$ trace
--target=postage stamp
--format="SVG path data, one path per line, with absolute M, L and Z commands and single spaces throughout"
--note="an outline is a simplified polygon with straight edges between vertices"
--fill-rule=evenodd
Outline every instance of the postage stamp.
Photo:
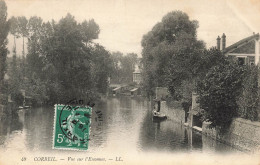
M 55 106 L 54 128 L 53 137 L 53 148 L 58 149 L 66 149 L 83 150 L 87 150 L 88 148 L 91 121 L 92 107 L 88 106 L 81 106 L 63 105 L 59 104 Z

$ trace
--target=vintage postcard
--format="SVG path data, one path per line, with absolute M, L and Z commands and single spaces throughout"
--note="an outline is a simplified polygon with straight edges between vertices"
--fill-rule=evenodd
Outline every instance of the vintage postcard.
M 40 164 L 44 165 L 69 164 L 81 165 L 85 164 L 120 165 L 129 164 L 224 165 L 232 164 L 241 165 L 260 165 L 260 159 L 260 0 L 105 0 L 0 0 L 0 165 L 23 165 Z

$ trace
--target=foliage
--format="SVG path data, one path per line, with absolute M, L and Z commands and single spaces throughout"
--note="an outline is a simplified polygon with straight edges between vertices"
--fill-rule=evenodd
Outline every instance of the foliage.
M 93 49 L 91 54 L 93 55 L 92 63 L 91 67 L 92 66 L 91 72 L 93 76 L 93 78 L 95 85 L 96 88 L 99 93 L 104 94 L 108 91 L 107 90 L 109 84 L 108 79 L 111 74 L 112 68 L 113 70 L 113 65 L 111 57 L 111 54 L 102 46 L 98 44 L 96 44 Z
M 19 38 L 20 36 L 18 30 L 19 32 L 18 27 L 18 21 L 16 17 L 12 16 L 9 20 L 10 26 L 10 32 L 12 36 L 13 34 L 14 40 L 14 46 L 13 46 L 15 50 L 13 51 L 16 51 L 16 38 Z
M 150 32 L 143 36 L 142 43 L 143 48 L 142 52 L 143 60 L 142 58 L 143 68 L 143 80 L 142 84 L 143 88 L 147 91 L 147 95 L 154 95 L 154 88 L 158 86 L 159 87 L 168 87 L 170 92 L 174 99 L 181 99 L 182 95 L 178 92 L 182 89 L 181 85 L 183 81 L 192 82 L 192 77 L 195 71 L 194 66 L 199 59 L 199 54 L 204 48 L 204 43 L 197 40 L 196 30 L 198 27 L 197 21 L 190 21 L 188 15 L 180 11 L 175 11 L 169 13 L 163 17 L 162 21 L 156 24 Z
M 109 52 L 104 49 L 101 45 L 95 44 L 94 45 L 93 40 L 97 39 L 100 31 L 99 27 L 93 19 L 88 21 L 77 22 L 73 16 L 69 14 L 57 22 L 53 21 L 49 22 L 45 22 L 39 17 L 33 16 L 28 21 L 25 17 L 11 18 L 12 28 L 11 34 L 15 37 L 20 36 L 24 38 L 28 38 L 27 48 L 28 52 L 27 57 L 23 56 L 17 73 L 21 73 L 20 84 L 19 88 L 26 90 L 26 96 L 32 97 L 32 102 L 36 104 L 44 104 L 63 103 L 75 98 L 87 100 L 94 99 L 100 93 L 104 94 L 108 86 L 108 76 L 111 74 L 112 62 Z M 15 79 L 14 74 L 11 79 Z
M 242 81 L 243 73 L 244 73 L 242 68 L 234 63 L 228 61 L 225 58 L 222 62 L 217 65 L 212 67 L 208 72 L 205 77 L 198 82 L 197 87 L 197 91 L 199 95 L 199 100 L 200 106 L 204 111 L 203 116 L 203 120 L 208 120 L 212 122 L 212 127 L 218 126 L 225 127 L 229 124 L 233 117 L 237 116 L 238 106 L 236 102 L 241 92 Z
M 0 94 L 4 94 L 2 93 L 4 90 L 4 78 L 6 71 L 6 59 L 8 51 L 7 47 L 7 43 L 8 43 L 7 37 L 9 30 L 9 23 L 7 20 L 7 7 L 5 1 L 1 0 L 0 1 L 0 89 L 1 93 Z M 0 101 L 2 101 L 1 99 Z
M 257 110 L 259 101 L 258 82 L 258 67 L 256 66 L 246 66 L 245 71 L 245 73 L 243 79 L 242 88 L 242 92 L 237 102 L 237 103 L 239 107 L 239 113 L 240 117 L 254 121 L 258 120 L 258 112 Z
M 111 56 L 113 64 L 113 67 L 111 77 L 111 82 L 114 83 L 125 83 L 130 84 L 128 83 L 133 82 L 133 72 L 137 63 L 138 57 L 137 59 L 137 54 L 133 53 L 129 53 L 125 55 L 122 54 L 124 53 L 118 52 L 113 52 Z
M 20 96 L 22 95 L 20 91 L 21 87 L 20 88 L 21 80 L 21 74 L 18 67 L 19 62 L 19 58 L 17 62 L 16 50 L 14 46 L 13 50 L 13 53 L 12 60 L 9 65 L 10 65 L 9 68 L 10 68 L 8 72 L 7 72 L 10 78 L 9 77 L 8 84 L 8 94 L 10 94 L 13 101 L 18 104 L 21 105 L 23 101 L 23 97 Z

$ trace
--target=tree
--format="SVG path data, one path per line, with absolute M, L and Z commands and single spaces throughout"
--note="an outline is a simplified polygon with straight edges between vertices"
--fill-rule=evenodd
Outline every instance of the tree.
M 154 87 L 168 87 L 172 95 L 177 99 L 181 97 L 178 91 L 181 87 L 182 81 L 187 81 L 192 82 L 194 66 L 194 62 L 196 63 L 199 59 L 199 54 L 203 51 L 205 46 L 203 42 L 197 40 L 196 30 L 198 27 L 198 21 L 190 21 L 188 15 L 180 11 L 175 11 L 169 13 L 163 17 L 161 22 L 157 23 L 150 32 L 143 36 L 142 43 L 143 51 L 142 49 L 143 76 L 143 80 L 142 84 L 148 95 L 153 95 Z
M 83 98 L 88 97 L 94 93 L 90 90 L 94 88 L 93 81 L 91 74 L 91 67 L 90 62 L 91 58 L 90 49 L 91 46 L 87 46 L 96 36 L 93 36 L 94 38 L 91 38 L 86 32 L 88 27 L 82 28 L 81 24 L 76 21 L 72 15 L 68 14 L 66 17 L 61 19 L 58 24 L 54 24 L 54 32 L 52 36 L 49 41 L 52 42 L 50 52 L 48 48 L 45 50 L 46 54 L 46 61 L 54 66 L 57 74 L 54 80 L 56 83 L 60 84 L 61 92 L 62 95 L 59 96 L 60 99 L 64 101 L 79 97 Z
M 237 116 L 238 109 L 237 100 L 241 93 L 243 76 L 244 73 L 242 68 L 236 64 L 225 59 L 217 65 L 211 68 L 205 76 L 198 82 L 197 89 L 199 96 L 198 102 L 200 103 L 200 106 L 203 110 L 203 121 L 207 120 L 211 122 L 211 126 L 216 127 L 214 126 L 219 126 L 222 128 L 228 126 L 231 121 L 233 117 Z
M 92 65 L 91 71 L 95 86 L 98 92 L 102 94 L 106 94 L 108 86 L 108 77 L 111 76 L 111 72 L 113 68 L 113 64 L 110 53 L 102 46 L 98 44 L 95 44 L 91 54 L 92 54 Z
M 16 52 L 16 38 L 19 38 L 20 37 L 18 27 L 18 21 L 16 17 L 12 16 L 9 20 L 10 24 L 10 33 L 13 35 L 14 39 L 14 46 L 13 46 Z
M 25 58 L 24 47 L 23 50 L 23 58 L 18 61 L 21 66 L 17 65 L 16 56 L 16 50 L 13 51 L 13 60 L 10 64 L 10 75 L 11 93 L 18 94 L 20 89 L 24 89 L 26 92 L 26 96 L 31 96 L 33 104 L 45 104 L 64 103 L 72 99 L 77 98 L 87 100 L 95 99 L 98 94 L 105 94 L 108 86 L 108 78 L 113 67 L 110 53 L 102 46 L 94 43 L 93 40 L 98 38 L 98 35 L 100 31 L 99 27 L 93 19 L 88 21 L 78 22 L 75 19 L 71 14 L 66 14 L 68 15 L 57 22 L 53 21 L 49 22 L 45 22 L 39 17 L 34 16 L 29 19 L 29 21 L 24 17 L 13 18 L 9 20 L 12 22 L 12 29 L 11 34 L 15 36 L 19 34 L 23 39 L 23 47 L 24 45 L 24 39 L 28 37 L 28 42 L 27 47 L 28 53 Z M 21 81 L 17 81 L 20 76 Z M 17 82 L 19 82 L 19 87 L 17 86 Z
M 121 58 L 122 74 L 122 78 L 124 83 L 134 82 L 133 81 L 133 73 L 135 68 L 135 64 L 137 64 L 137 54 L 133 53 L 129 53 L 127 54 Z
M 27 21 L 26 17 L 22 16 L 23 17 L 18 17 L 17 20 L 18 28 L 18 32 L 23 39 L 23 48 L 22 55 L 25 56 L 24 42 L 24 38 L 27 37 L 28 37 L 29 33 L 28 32 L 28 19 Z
M 0 88 L 1 94 L 4 94 L 5 89 L 4 88 L 4 78 L 6 71 L 6 58 L 8 51 L 7 47 L 8 39 L 7 41 L 7 36 L 9 32 L 9 23 L 7 20 L 7 7 L 5 1 L 0 0 Z M 2 97 L 4 97 L 0 95 L 0 100 L 2 104 Z
M 46 91 L 38 89 L 32 90 L 30 96 L 35 96 L 34 98 L 38 98 L 50 103 L 64 103 L 73 98 L 90 99 L 98 92 L 102 92 L 105 90 L 99 88 L 102 87 L 106 88 L 106 84 L 108 71 L 102 70 L 100 63 L 106 60 L 108 53 L 105 49 L 92 43 L 98 37 L 99 29 L 98 25 L 92 20 L 78 23 L 72 15 L 67 14 L 67 16 L 59 20 L 59 22 L 43 22 L 41 18 L 35 17 L 30 18 L 28 25 L 29 29 L 28 52 L 27 58 L 28 72 L 28 86 L 35 84 L 34 86 L 46 89 Z M 43 98 L 37 97 L 36 94 L 44 96 Z M 96 84 L 95 79 L 102 80 Z M 104 62 L 103 67 L 107 65 Z
M 41 55 L 41 38 L 44 33 L 45 32 L 41 33 L 42 29 L 42 19 L 39 17 L 34 16 L 29 19 L 28 28 L 28 43 L 27 47 L 28 53 L 26 59 L 26 66 L 27 68 L 23 71 L 26 72 L 26 77 L 29 78 L 33 75 L 33 72 L 37 73 L 38 78 L 39 77 L 42 77 L 44 73 L 42 72 L 43 66 L 43 58 Z
M 122 54 L 124 53 L 118 52 L 113 52 L 111 56 L 112 58 L 113 63 L 112 78 L 111 78 L 113 83 L 128 83 L 133 81 L 132 76 L 133 78 L 133 73 L 134 69 L 136 63 L 137 64 L 138 57 L 137 54 L 133 53 L 129 53 L 125 55 Z
M 259 94 L 258 81 L 258 77 L 259 71 L 258 66 L 246 66 L 245 68 L 242 85 L 242 91 L 240 96 L 238 100 L 237 99 L 237 103 L 239 107 L 239 113 L 240 117 L 251 120 L 252 121 L 257 121 L 258 119 L 258 109 L 257 109 L 259 105 Z
M 123 53 L 119 52 L 112 52 L 111 57 L 113 64 L 113 68 L 111 76 L 111 82 L 114 83 L 119 83 L 123 82 L 121 80 L 121 76 L 123 76 L 121 72 L 122 72 L 121 68 L 122 70 L 121 60 L 123 57 Z
M 13 53 L 12 60 L 9 67 L 9 71 L 8 74 L 10 78 L 8 80 L 8 94 L 10 94 L 13 101 L 18 105 L 22 105 L 24 99 L 20 91 L 21 89 L 22 82 L 21 73 L 21 69 L 18 67 L 19 59 L 17 60 L 16 50 L 14 46 L 13 51 Z

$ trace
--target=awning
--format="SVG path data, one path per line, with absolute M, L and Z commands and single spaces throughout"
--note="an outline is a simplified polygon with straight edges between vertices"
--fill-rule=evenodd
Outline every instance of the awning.
M 139 90 L 138 89 L 138 88 L 133 88 L 133 89 L 129 91 L 132 92 Z
M 115 91 L 116 91 L 120 89 L 122 87 L 118 87 L 114 89 L 112 90 Z

